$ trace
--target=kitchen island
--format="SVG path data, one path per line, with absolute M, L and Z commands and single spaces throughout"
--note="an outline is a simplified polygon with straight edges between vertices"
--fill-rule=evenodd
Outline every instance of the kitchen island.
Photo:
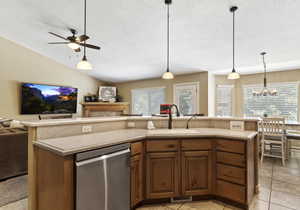
M 198 117 L 190 123 L 191 130 L 183 129 L 188 118 L 175 118 L 173 123 L 175 128 L 171 130 L 166 129 L 167 125 L 166 119 L 159 118 L 127 117 L 116 117 L 114 118 L 94 118 L 31 122 L 23 122 L 29 129 L 29 209 L 33 210 L 42 209 L 74 210 L 76 202 L 75 196 L 77 191 L 75 181 L 76 177 L 75 162 L 76 154 L 126 143 L 131 146 L 131 186 L 130 190 L 131 198 L 130 206 L 131 208 L 151 202 L 167 202 L 171 199 L 177 199 L 186 198 L 194 200 L 201 199 L 219 199 L 246 209 L 250 206 L 253 197 L 258 190 L 258 162 L 257 119 L 227 118 L 218 118 Z M 229 129 L 231 121 L 239 121 L 244 123 L 244 131 L 234 131 Z M 148 120 L 152 120 L 157 130 L 145 130 Z M 90 133 L 82 134 L 87 128 L 91 128 Z

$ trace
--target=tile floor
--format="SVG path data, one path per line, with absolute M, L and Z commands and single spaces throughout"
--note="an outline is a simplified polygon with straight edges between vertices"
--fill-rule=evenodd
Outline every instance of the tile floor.
M 294 156 L 283 168 L 279 159 L 270 159 L 272 158 L 265 159 L 264 163 L 261 167 L 260 174 L 261 191 L 257 197 L 252 203 L 251 210 L 300 210 L 300 156 Z M 175 204 L 169 204 L 146 206 L 137 209 L 139 210 L 239 210 L 236 208 L 217 201 L 201 201 L 199 202 L 194 202 Z M 27 210 L 27 199 L 23 199 L 16 202 L 0 207 L 0 210 Z

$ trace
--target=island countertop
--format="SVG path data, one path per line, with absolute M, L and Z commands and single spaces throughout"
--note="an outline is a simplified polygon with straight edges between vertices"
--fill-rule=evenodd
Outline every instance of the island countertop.
M 139 129 L 125 129 L 110 131 L 80 135 L 56 138 L 35 141 L 34 144 L 36 146 L 50 151 L 62 156 L 70 155 L 90 150 L 97 149 L 118 144 L 124 143 L 128 143 L 136 141 L 145 139 L 168 138 L 182 138 L 186 139 L 191 138 L 224 138 L 242 140 L 248 140 L 252 139 L 257 135 L 257 131 L 235 131 L 227 129 L 207 128 L 193 128 L 188 130 L 186 129 L 174 129 L 170 130 L 166 129 L 157 129 L 153 130 Z

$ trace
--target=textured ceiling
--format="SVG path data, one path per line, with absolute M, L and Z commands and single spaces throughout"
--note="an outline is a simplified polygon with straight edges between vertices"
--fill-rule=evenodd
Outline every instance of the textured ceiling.
M 300 0 L 174 0 L 171 9 L 171 70 L 176 74 L 181 74 L 205 70 L 216 73 L 225 73 L 231 70 L 232 55 L 231 51 L 232 39 L 232 15 L 229 11 L 229 7 L 233 5 L 239 6 L 236 16 L 237 38 L 237 70 L 243 73 L 258 72 L 263 71 L 259 54 L 263 49 L 269 53 L 266 58 L 271 70 L 291 69 L 300 67 L 300 12 Z M 88 0 L 88 34 L 91 38 L 90 43 L 102 46 L 102 51 L 88 50 L 88 58 L 95 68 L 89 74 L 99 79 L 117 82 L 160 76 L 165 71 L 166 39 L 166 10 L 163 0 Z M 51 36 L 46 32 L 50 31 L 68 36 L 67 28 L 72 27 L 83 33 L 83 0 L 11 0 L 1 2 L 0 13 L 0 35 L 6 38 L 73 68 L 83 55 L 74 53 L 69 48 L 62 46 L 47 45 L 47 42 L 60 40 Z

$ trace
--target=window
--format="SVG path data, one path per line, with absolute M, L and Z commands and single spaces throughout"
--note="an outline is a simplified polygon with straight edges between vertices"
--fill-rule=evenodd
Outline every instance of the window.
M 174 94 L 175 104 L 178 105 L 179 110 L 181 114 L 185 115 L 198 113 L 199 101 L 199 94 L 198 96 L 199 90 L 199 83 L 195 82 L 191 83 L 187 83 L 175 84 L 174 87 Z
M 164 87 L 161 87 L 157 88 L 153 88 L 137 89 L 133 89 L 132 92 L 132 113 L 135 114 L 142 114 L 147 116 L 151 116 L 153 114 L 159 114 L 160 112 L 160 104 L 164 104 L 165 102 L 165 89 Z
M 244 87 L 244 115 L 249 117 L 256 116 L 263 116 L 265 113 L 269 116 L 280 116 L 284 117 L 288 120 L 297 121 L 298 119 L 298 83 L 272 83 L 267 86 L 271 89 L 275 89 L 279 92 L 277 96 L 252 96 L 253 91 L 259 91 L 262 89 L 262 85 L 250 85 Z
M 233 85 L 217 85 L 216 94 L 216 115 L 219 116 L 232 116 L 232 107 L 233 89 Z

